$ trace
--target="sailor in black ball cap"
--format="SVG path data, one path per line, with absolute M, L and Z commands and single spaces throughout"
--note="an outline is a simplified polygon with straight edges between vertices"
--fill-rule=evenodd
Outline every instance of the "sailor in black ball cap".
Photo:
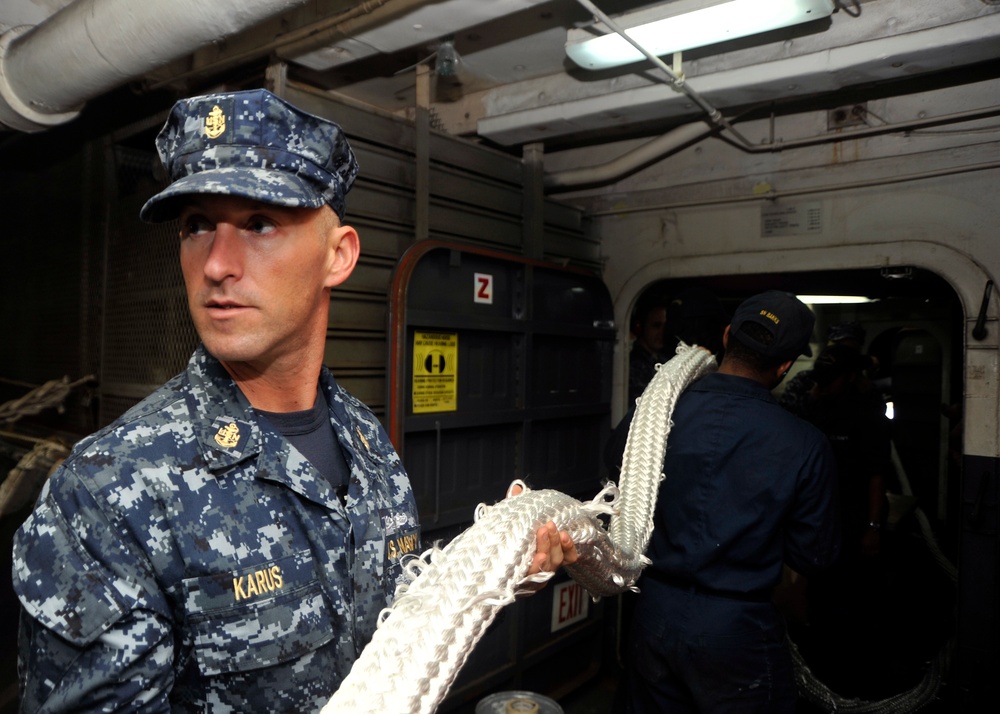
M 807 576 L 833 564 L 839 549 L 835 463 L 829 443 L 821 431 L 781 408 L 770 394 L 799 355 L 808 354 L 815 319 L 810 309 L 789 292 L 769 291 L 748 298 L 736 310 L 724 333 L 725 354 L 718 371 L 694 382 L 679 397 L 673 413 L 650 544 L 646 553 L 652 562 L 642 574 L 628 645 L 625 692 L 629 712 L 710 711 L 795 712 L 797 694 L 791 657 L 786 645 L 783 618 L 772 603 L 771 592 L 781 582 L 784 566 Z

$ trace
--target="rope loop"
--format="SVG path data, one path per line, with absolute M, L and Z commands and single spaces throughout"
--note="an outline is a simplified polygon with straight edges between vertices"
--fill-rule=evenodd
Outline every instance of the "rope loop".
M 505 499 L 491 506 L 479 503 L 474 512 L 474 524 L 443 547 L 437 546 L 406 563 L 403 570 L 413 581 L 398 587 L 394 603 L 379 614 L 379 628 L 321 714 L 403 712 L 431 714 L 443 700 L 460 669 L 501 608 L 522 595 L 531 593 L 554 576 L 550 571 L 527 576 L 535 553 L 537 528 L 550 520 L 573 537 L 579 556 L 576 563 L 564 566 L 568 574 L 588 591 L 593 599 L 630 590 L 637 593 L 635 583 L 649 560 L 644 554 L 653 526 L 653 515 L 674 403 L 689 382 L 715 369 L 715 358 L 704 349 L 681 344 L 675 357 L 658 366 L 653 378 L 639 399 L 626 443 L 620 483 L 607 482 L 595 498 L 586 503 L 552 489 L 530 490 L 522 480 L 514 479 Z M 598 516 L 610 516 L 607 528 Z

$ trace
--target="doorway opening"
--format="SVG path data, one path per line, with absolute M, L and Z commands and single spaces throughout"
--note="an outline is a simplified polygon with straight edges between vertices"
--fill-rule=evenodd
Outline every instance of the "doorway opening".
M 790 636 L 818 702 L 832 697 L 873 703 L 893 697 L 909 697 L 914 710 L 942 697 L 941 688 L 948 686 L 946 662 L 956 636 L 958 559 L 961 514 L 964 315 L 959 297 L 946 281 L 931 271 L 907 267 L 673 278 L 650 283 L 633 306 L 667 305 L 664 343 L 669 346 L 684 337 L 671 330 L 671 305 L 684 312 L 677 298 L 697 292 L 702 302 L 714 300 L 728 317 L 744 298 L 765 290 L 780 289 L 799 295 L 815 312 L 816 323 L 811 344 L 813 357 L 800 356 L 784 381 L 772 392 L 779 401 L 794 401 L 795 384 L 807 384 L 825 347 L 842 339 L 844 330 L 853 331 L 862 360 L 858 384 L 882 405 L 888 442 L 884 484 L 885 512 L 875 553 L 858 546 L 857 567 L 837 574 L 835 581 L 808 583 L 809 593 L 785 592 Z M 816 423 L 832 439 L 840 438 L 829 424 Z M 636 345 L 642 335 L 633 329 Z M 839 473 L 842 482 L 853 474 Z

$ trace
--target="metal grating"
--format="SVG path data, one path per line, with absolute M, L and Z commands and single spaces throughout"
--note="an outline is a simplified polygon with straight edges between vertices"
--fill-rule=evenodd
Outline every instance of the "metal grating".
M 150 225 L 139 221 L 138 212 L 146 198 L 155 192 L 159 185 L 153 173 L 154 153 L 116 146 L 115 157 L 119 200 L 112 202 L 109 217 L 108 247 L 105 258 L 106 287 L 101 380 L 101 423 L 107 423 L 183 369 L 197 342 L 197 336 L 189 316 L 177 252 L 177 229 L 174 223 Z

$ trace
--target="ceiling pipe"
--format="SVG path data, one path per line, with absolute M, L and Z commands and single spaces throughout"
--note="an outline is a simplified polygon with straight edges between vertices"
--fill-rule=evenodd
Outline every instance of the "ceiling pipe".
M 602 165 L 581 168 L 546 174 L 543 181 L 546 192 L 555 192 L 610 184 L 647 165 L 664 158 L 687 145 L 699 140 L 716 131 L 716 127 L 703 122 L 693 122 L 678 127 Z M 797 139 L 764 142 L 760 144 L 749 144 L 742 140 L 729 138 L 724 132 L 717 132 L 719 138 L 748 153 L 771 153 L 823 144 L 842 142 L 890 133 L 917 131 L 923 128 L 967 122 L 997 116 L 1000 112 L 1000 107 L 993 106 L 932 117 L 928 117 Z M 770 197 L 767 195 L 755 195 L 751 200 Z M 719 199 L 722 203 L 734 199 Z
M 543 180 L 544 190 L 549 193 L 579 187 L 606 184 L 664 157 L 720 129 L 724 129 L 739 139 L 743 138 L 726 117 L 688 85 L 684 79 L 658 57 L 627 35 L 625 31 L 590 0 L 577 0 L 579 4 L 589 11 L 599 20 L 629 43 L 665 74 L 669 85 L 688 96 L 706 113 L 706 120 L 684 124 L 604 165 L 547 174 Z
M 23 26 L 11 29 L 0 38 L 0 127 L 34 133 L 73 120 L 87 101 L 211 43 L 220 41 L 310 0 L 172 0 L 168 2 L 137 2 L 133 0 L 77 0 L 34 27 Z
M 602 165 L 549 173 L 544 176 L 543 185 L 546 192 L 553 192 L 589 186 L 608 184 L 674 152 L 718 130 L 712 123 L 697 121 L 679 126 L 664 134 Z

